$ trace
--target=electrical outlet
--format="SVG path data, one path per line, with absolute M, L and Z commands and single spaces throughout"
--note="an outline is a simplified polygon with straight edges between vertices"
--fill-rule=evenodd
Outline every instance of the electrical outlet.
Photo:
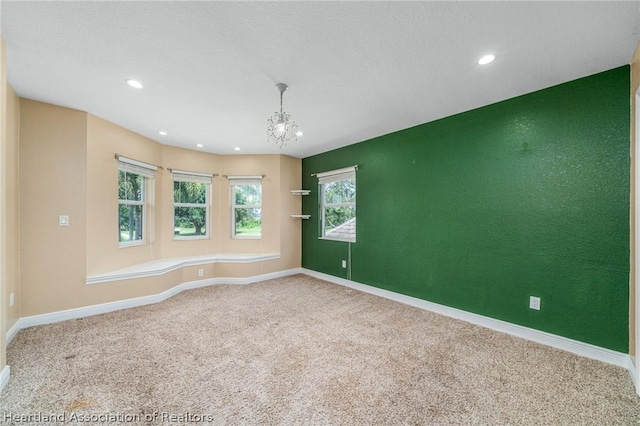
M 204 270 L 202 269 L 198 269 L 198 277 L 203 277 L 204 274 Z
M 11 308 L 14 304 L 14 293 L 10 293 L 9 298 L 9 302 Z
M 66 215 L 60 215 L 59 218 L 59 226 L 69 226 L 69 217 Z
M 541 298 L 533 296 L 530 296 L 530 309 L 539 310 L 540 310 L 541 302 Z
M 342 260 L 342 268 L 346 268 L 347 266 L 347 262 L 346 260 Z

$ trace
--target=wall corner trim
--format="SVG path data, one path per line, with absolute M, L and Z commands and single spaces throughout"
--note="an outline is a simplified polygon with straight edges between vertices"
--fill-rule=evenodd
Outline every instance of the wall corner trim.
M 8 382 L 10 378 L 10 366 L 6 365 L 0 374 L 0 392 L 4 389 Z
M 304 268 L 302 268 L 302 273 L 317 278 L 357 290 L 392 300 L 415 307 L 465 321 L 470 323 L 532 341 L 596 360 L 622 367 L 628 370 L 633 380 L 635 369 L 631 372 L 630 365 L 632 365 L 630 355 L 560 336 L 465 311 L 397 293 L 322 273 Z

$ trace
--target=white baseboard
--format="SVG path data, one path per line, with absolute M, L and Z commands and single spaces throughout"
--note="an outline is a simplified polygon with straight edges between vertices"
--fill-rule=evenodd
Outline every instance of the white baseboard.
M 6 342 L 8 345 L 18 332 L 22 329 L 34 326 L 49 324 L 72 319 L 82 318 L 129 308 L 147 305 L 161 302 L 183 291 L 196 288 L 220 284 L 237 284 L 244 285 L 286 276 L 302 273 L 301 267 L 292 269 L 243 278 L 226 278 L 222 277 L 206 279 L 182 283 L 163 292 L 158 294 L 123 300 L 101 304 L 20 318 L 7 332 L 6 337 Z
M 628 354 L 623 353 L 541 331 L 461 310 L 393 292 L 307 269 L 303 268 L 302 273 L 327 281 L 419 308 L 461 320 L 532 341 L 570 352 L 579 355 L 608 363 L 628 369 L 634 378 L 635 368 L 633 373 L 630 368 L 633 364 Z
M 11 328 L 7 331 L 6 336 L 6 344 L 8 345 L 15 336 L 20 330 L 22 328 L 20 324 L 20 319 L 18 319 Z
M 0 374 L 0 392 L 2 391 L 7 384 L 9 380 L 10 376 L 10 366 L 6 365 Z
M 301 273 L 347 287 L 454 318 L 560 349 L 576 354 L 626 368 L 635 382 L 637 378 L 636 369 L 629 355 L 582 342 L 465 311 L 363 284 L 303 268 L 296 268 L 282 271 L 243 278 L 215 278 L 186 282 L 158 294 L 101 304 L 21 318 L 7 331 L 6 338 L 7 345 L 20 330 L 24 328 L 91 316 L 144 305 L 159 303 L 185 290 L 220 284 L 248 284 Z M 5 373 L 8 381 L 8 366 L 0 375 L 0 388 Z

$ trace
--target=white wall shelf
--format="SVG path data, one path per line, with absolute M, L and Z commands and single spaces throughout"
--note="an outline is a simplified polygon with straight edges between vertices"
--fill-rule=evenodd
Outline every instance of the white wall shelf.
M 299 196 L 309 195 L 310 191 L 311 190 L 299 189 L 297 190 L 291 190 L 292 195 L 301 195 Z M 310 215 L 296 214 L 292 215 L 291 214 L 291 218 L 308 219 L 310 218 Z

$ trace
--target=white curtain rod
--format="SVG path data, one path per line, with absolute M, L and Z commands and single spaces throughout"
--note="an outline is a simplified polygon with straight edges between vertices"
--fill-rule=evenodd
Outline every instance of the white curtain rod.
M 262 175 L 223 175 L 221 176 L 230 180 L 241 180 L 262 179 L 267 176 L 264 174 Z

